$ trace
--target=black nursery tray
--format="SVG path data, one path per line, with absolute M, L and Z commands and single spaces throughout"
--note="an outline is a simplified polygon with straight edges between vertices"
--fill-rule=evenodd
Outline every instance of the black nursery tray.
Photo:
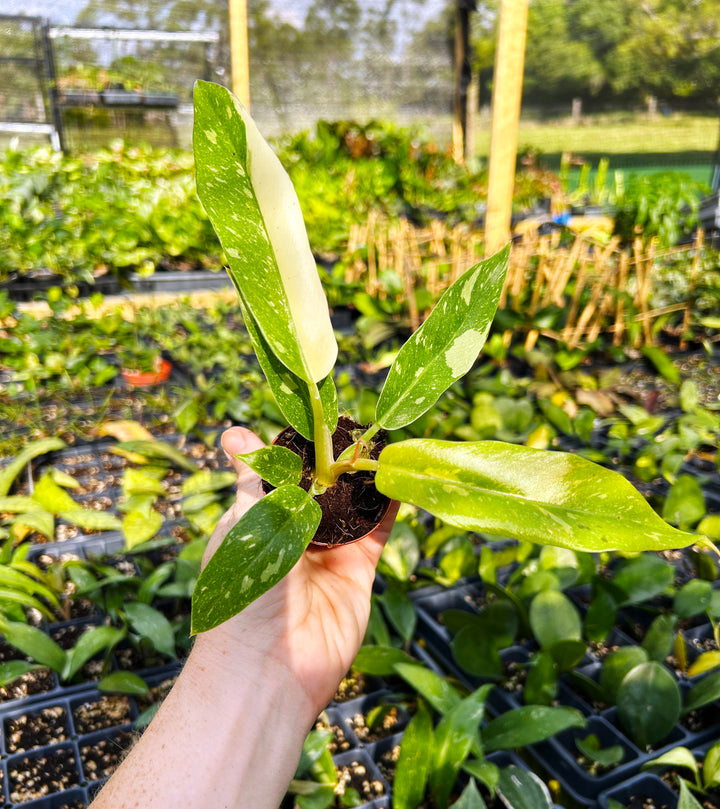
M 0 704 L 0 806 L 39 809 L 84 808 L 122 760 L 140 734 L 133 723 L 147 706 L 162 699 L 180 670 L 179 664 L 174 663 L 143 675 L 151 690 L 150 695 L 139 697 L 104 693 L 87 686 L 76 689 L 59 688 L 37 700 Z M 46 776 L 49 783 L 41 785 Z

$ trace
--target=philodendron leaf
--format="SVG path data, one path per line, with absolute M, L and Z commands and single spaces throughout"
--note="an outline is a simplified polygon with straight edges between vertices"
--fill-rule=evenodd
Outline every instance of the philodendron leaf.
M 132 511 L 126 514 L 122 521 L 122 529 L 125 540 L 125 548 L 129 550 L 149 540 L 156 535 L 162 526 L 164 521 L 163 515 L 154 510 L 150 510 L 146 513 L 136 511 Z
M 488 751 L 511 749 L 537 743 L 569 728 L 585 726 L 586 719 L 575 710 L 564 707 L 551 707 L 539 705 L 530 705 L 510 710 L 490 721 L 482 733 L 485 746 Z
M 197 466 L 191 458 L 175 447 L 165 442 L 155 440 L 151 441 L 147 440 L 134 440 L 118 443 L 115 448 L 140 455 L 147 459 L 154 460 L 168 461 L 180 468 L 188 471 L 192 473 L 197 471 Z
M 460 702 L 461 697 L 456 688 L 443 677 L 422 664 L 400 662 L 395 665 L 395 672 L 405 679 L 433 708 L 443 714 L 449 711 Z
M 623 760 L 625 753 L 625 749 L 620 744 L 603 747 L 596 734 L 591 734 L 586 737 L 576 739 L 576 745 L 579 751 L 589 760 L 597 763 L 603 766 L 610 767 L 618 764 Z
M 9 644 L 22 652 L 40 664 L 45 665 L 57 672 L 62 672 L 66 659 L 66 653 L 53 639 L 39 628 L 20 622 L 16 622 L 0 619 L 0 630 Z
M 683 779 L 679 779 L 679 797 L 677 805 L 677 809 L 703 809 L 702 805 L 693 795 L 687 783 Z
M 650 760 L 642 764 L 641 769 L 644 770 L 659 767 L 670 769 L 685 768 L 689 769 L 693 774 L 697 783 L 700 784 L 700 769 L 697 760 L 691 751 L 686 747 L 682 746 L 678 746 L 657 757 Z
M 642 748 L 655 744 L 665 738 L 675 726 L 681 714 L 681 694 L 678 684 L 670 672 L 661 664 L 656 661 L 649 661 L 634 667 L 623 679 L 617 693 L 618 718 L 622 726 L 631 736 L 638 746 Z
M 484 715 L 486 698 L 493 685 L 484 685 L 465 698 L 444 715 L 435 730 L 434 741 L 433 765 L 429 777 L 429 787 L 437 806 L 446 806 L 460 768 L 472 749 L 480 746 L 478 730 Z M 481 755 L 483 750 L 477 750 Z
M 467 271 L 446 290 L 425 322 L 404 344 L 390 370 L 376 407 L 376 422 L 386 429 L 397 429 L 414 421 L 433 406 L 441 394 L 471 368 L 484 344 L 499 300 L 508 266 L 509 250 L 508 246 L 493 256 L 478 263 Z
M 125 631 L 115 627 L 105 626 L 99 626 L 90 629 L 82 634 L 67 655 L 65 666 L 60 677 L 64 680 L 70 680 L 82 667 L 88 661 L 103 650 L 110 650 L 125 637 Z
M 610 652 L 606 657 L 602 667 L 599 680 L 603 695 L 605 700 L 612 704 L 616 702 L 619 688 L 625 676 L 635 667 L 649 660 L 647 652 L 642 647 L 629 645 L 620 647 Z
M 57 515 L 67 522 L 87 530 L 112 531 L 122 529 L 122 521 L 114 515 L 108 512 L 87 508 L 77 507 L 71 510 L 62 510 Z
M 292 484 L 299 485 L 301 480 L 303 466 L 301 457 L 288 448 L 280 446 L 267 446 L 251 452 L 236 455 L 236 457 L 245 463 L 265 481 L 276 488 L 283 485 Z
M 17 528 L 25 528 L 31 530 L 37 531 L 47 537 L 48 539 L 53 540 L 55 535 L 55 525 L 53 515 L 48 511 L 41 509 L 37 503 L 35 510 L 26 511 L 14 518 L 12 522 L 13 526 Z
M 181 493 L 183 497 L 187 497 L 219 491 L 235 484 L 238 476 L 233 472 L 215 472 L 208 470 L 201 470 L 188 477 L 183 483 L 181 487 Z
M 192 601 L 192 633 L 206 631 L 233 617 L 284 577 L 300 558 L 315 534 L 321 518 L 321 507 L 303 490 L 298 486 L 287 485 L 275 489 L 255 504 L 231 529 L 198 578 Z
M 561 592 L 554 590 L 547 590 L 539 593 L 534 597 L 529 610 L 529 620 L 536 639 L 541 647 L 548 647 L 560 641 L 567 640 L 580 640 L 582 633 L 582 622 L 579 612 L 570 599 Z
M 389 445 L 381 452 L 375 483 L 379 491 L 392 498 L 424 508 L 450 524 L 465 529 L 585 551 L 621 550 L 626 552 L 684 547 L 698 540 L 698 536 L 675 529 L 658 517 L 644 498 L 623 476 L 572 454 L 539 450 L 493 441 L 460 443 L 428 439 L 411 439 Z
M 247 329 L 252 339 L 258 360 L 279 408 L 289 423 L 306 439 L 313 440 L 314 414 L 307 383 L 289 369 L 275 356 L 256 323 L 246 308 L 241 306 Z M 331 375 L 317 384 L 325 420 L 330 432 L 334 433 L 338 419 L 337 392 Z
M 486 809 L 486 804 L 481 795 L 476 785 L 474 780 L 470 780 L 464 789 L 457 801 L 452 805 L 454 809 Z
M 100 680 L 97 684 L 98 691 L 109 693 L 117 693 L 135 695 L 144 695 L 149 693 L 150 689 L 147 683 L 138 675 L 133 672 L 118 670 L 112 672 Z
M 388 646 L 368 645 L 360 648 L 353 664 L 353 669 L 366 674 L 381 677 L 395 675 L 395 665 L 404 663 L 412 665 L 417 665 L 409 655 L 400 649 Z
M 683 707 L 684 714 L 708 704 L 720 698 L 720 670 L 714 670 L 694 685 L 691 688 L 686 694 Z
M 419 701 L 417 710 L 404 733 L 400 747 L 393 785 L 393 809 L 415 809 L 423 798 L 433 756 L 433 746 L 434 742 L 432 720 L 429 712 L 422 701 Z
M 552 809 L 553 803 L 547 787 L 538 776 L 529 770 L 512 765 L 500 769 L 500 778 L 498 786 L 498 793 L 502 798 L 504 804 L 513 809 Z
M 36 669 L 43 668 L 40 665 L 18 660 L 13 660 L 0 664 L 0 688 L 4 688 L 18 678 Z
M 63 511 L 71 511 L 80 508 L 79 504 L 60 486 L 55 482 L 50 474 L 46 472 L 36 484 L 31 497 L 44 509 L 53 514 L 57 514 Z
M 37 457 L 46 453 L 62 449 L 66 446 L 65 442 L 58 438 L 48 438 L 35 441 L 29 444 L 15 456 L 14 460 L 0 470 L 0 496 L 7 495 L 16 477 L 27 463 Z
M 136 602 L 132 602 L 125 605 L 124 610 L 130 622 L 131 627 L 137 634 L 150 640 L 155 649 L 170 657 L 175 657 L 175 639 L 172 625 L 165 615 L 152 607 L 148 604 Z
M 337 354 L 337 347 L 316 265 L 307 237 L 302 213 L 289 177 L 247 112 L 233 95 L 220 85 L 200 81 L 195 84 L 194 98 L 195 106 L 193 138 L 198 194 L 219 238 L 230 265 L 230 274 L 244 302 L 275 355 L 287 367 L 307 381 L 319 382 L 331 373 Z

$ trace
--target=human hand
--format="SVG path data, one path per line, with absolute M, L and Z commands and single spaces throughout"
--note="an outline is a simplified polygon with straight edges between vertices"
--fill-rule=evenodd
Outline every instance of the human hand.
M 235 617 L 198 637 L 196 644 L 215 655 L 222 664 L 237 667 L 256 655 L 279 666 L 284 674 L 290 672 L 308 697 L 311 708 L 316 713 L 323 709 L 331 699 L 340 681 L 350 667 L 364 636 L 369 616 L 371 592 L 376 566 L 397 514 L 398 504 L 393 503 L 380 526 L 363 540 L 330 550 L 311 546 L 285 578 Z M 224 432 L 221 444 L 238 476 L 236 501 L 219 522 L 208 544 L 204 564 L 215 552 L 230 529 L 250 507 L 262 497 L 261 479 L 235 455 L 252 451 L 264 446 L 262 441 L 247 428 L 235 427 Z

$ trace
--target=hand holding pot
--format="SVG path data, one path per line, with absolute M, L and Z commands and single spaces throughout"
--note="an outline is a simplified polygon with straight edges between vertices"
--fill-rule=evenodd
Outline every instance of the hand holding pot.
M 92 809 L 164 809 L 175 805 L 193 808 L 277 809 L 296 769 L 304 739 L 320 711 L 327 705 L 358 651 L 367 625 L 375 567 L 398 510 L 394 502 L 380 527 L 363 540 L 331 550 L 309 548 L 287 576 L 235 617 L 198 636 L 192 652 L 175 685 L 147 730 L 92 805 Z M 262 496 L 259 477 L 234 456 L 260 448 L 262 441 L 246 428 L 234 427 L 223 434 L 223 447 L 238 475 L 237 501 L 216 526 L 205 556 L 206 562 L 238 519 Z
M 199 636 L 196 642 L 210 653 L 244 654 L 251 648 L 269 656 L 292 672 L 307 694 L 317 713 L 331 700 L 339 682 L 350 667 L 364 636 L 369 616 L 371 590 L 378 560 L 389 535 L 397 512 L 398 504 L 394 502 L 380 526 L 363 540 L 331 550 L 310 547 L 288 575 L 283 580 L 236 617 Z M 205 561 L 212 555 L 232 526 L 263 495 L 259 477 L 235 456 L 263 447 L 261 440 L 246 428 L 234 427 L 225 432 L 221 443 L 238 475 L 238 490 L 235 504 L 220 521 L 209 543 Z

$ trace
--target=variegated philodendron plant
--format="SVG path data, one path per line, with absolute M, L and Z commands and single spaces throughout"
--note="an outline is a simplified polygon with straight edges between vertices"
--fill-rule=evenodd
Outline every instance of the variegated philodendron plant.
M 400 429 L 422 416 L 454 382 L 470 370 L 483 346 L 501 294 L 508 263 L 509 247 L 468 269 L 444 294 L 428 318 L 403 346 L 390 370 L 376 406 L 375 421 L 351 448 L 334 458 L 331 439 L 339 415 L 332 371 L 338 352 L 326 301 L 305 229 L 299 203 L 288 175 L 243 106 L 223 86 L 199 81 L 195 89 L 194 147 L 198 193 L 220 239 L 256 353 L 278 405 L 291 426 L 314 444 L 316 463 L 310 492 L 300 487 L 301 459 L 284 447 L 270 447 L 240 457 L 275 488 L 248 511 L 230 531 L 199 577 L 193 597 L 192 631 L 206 631 L 235 615 L 288 574 L 312 540 L 322 515 L 314 496 L 334 485 L 341 473 L 374 470 L 376 488 L 386 496 L 424 508 L 451 525 L 465 529 L 585 551 L 619 550 L 629 552 L 683 547 L 706 539 L 668 526 L 624 477 L 575 455 L 490 441 L 466 442 L 426 439 L 403 440 L 385 447 L 376 461 L 365 451 L 379 429 Z

